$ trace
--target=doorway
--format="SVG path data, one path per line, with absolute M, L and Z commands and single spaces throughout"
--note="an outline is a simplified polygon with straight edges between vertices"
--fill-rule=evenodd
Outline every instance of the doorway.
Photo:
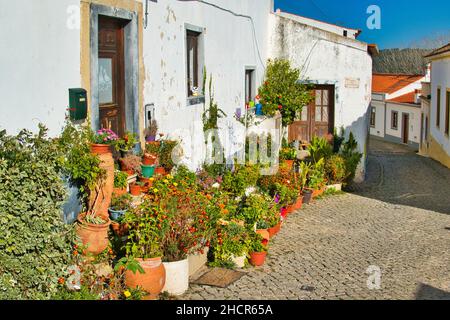
M 301 114 L 297 114 L 297 120 L 292 123 L 289 127 L 289 141 L 299 141 L 303 143 L 309 143 L 314 136 L 325 137 L 334 131 L 334 102 L 335 100 L 334 85 L 316 85 L 312 92 L 313 96 L 312 100 L 308 105 L 303 107 Z
M 125 24 L 124 20 L 111 17 L 99 16 L 98 41 L 98 87 L 100 127 L 110 129 L 120 136 L 124 135 L 126 126 L 125 105 L 125 86 L 124 63 L 124 28 Z
M 402 116 L 402 141 L 404 144 L 408 144 L 409 138 L 409 114 L 405 113 L 403 113 Z

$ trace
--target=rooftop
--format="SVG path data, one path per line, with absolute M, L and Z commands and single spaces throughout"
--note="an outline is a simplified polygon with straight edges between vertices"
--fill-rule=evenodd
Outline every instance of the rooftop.
M 388 74 L 374 73 L 372 79 L 372 91 L 378 93 L 384 93 L 391 94 L 419 80 L 423 78 L 423 75 L 416 75 L 394 74 Z
M 450 52 L 450 43 L 448 43 L 448 44 L 431 52 L 431 53 L 425 56 L 426 57 L 432 57 L 448 52 Z

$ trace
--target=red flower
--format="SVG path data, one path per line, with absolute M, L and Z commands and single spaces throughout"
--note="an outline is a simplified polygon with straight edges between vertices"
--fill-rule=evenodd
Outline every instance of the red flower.
M 260 100 L 260 95 L 257 95 L 255 98 L 255 99 Z
M 61 277 L 60 279 L 59 277 L 58 283 L 60 284 L 64 284 L 65 283 L 65 279 Z
M 281 109 L 283 108 L 282 105 L 278 105 L 278 109 L 282 110 Z

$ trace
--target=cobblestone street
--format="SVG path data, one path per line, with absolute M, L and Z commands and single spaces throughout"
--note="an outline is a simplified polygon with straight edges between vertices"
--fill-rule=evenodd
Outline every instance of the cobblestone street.
M 408 149 L 377 141 L 371 141 L 367 181 L 350 193 L 328 197 L 317 201 L 290 216 L 279 234 L 272 243 L 267 261 L 263 267 L 246 269 L 247 275 L 225 289 L 193 285 L 183 299 L 450 299 L 450 171 L 434 161 L 417 155 Z M 379 267 L 381 271 L 381 289 L 369 289 L 367 283 L 369 276 L 367 272 L 369 266 Z

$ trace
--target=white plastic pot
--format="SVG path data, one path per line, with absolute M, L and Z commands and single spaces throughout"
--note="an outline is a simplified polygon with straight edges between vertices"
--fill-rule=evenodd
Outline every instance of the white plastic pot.
M 243 256 L 236 257 L 234 256 L 231 257 L 232 261 L 234 262 L 238 269 L 239 268 L 243 268 L 245 267 L 246 255 L 245 253 Z
M 189 264 L 188 259 L 174 262 L 163 262 L 166 272 L 166 280 L 165 285 L 162 291 L 176 296 L 184 294 L 188 290 L 189 286 Z

